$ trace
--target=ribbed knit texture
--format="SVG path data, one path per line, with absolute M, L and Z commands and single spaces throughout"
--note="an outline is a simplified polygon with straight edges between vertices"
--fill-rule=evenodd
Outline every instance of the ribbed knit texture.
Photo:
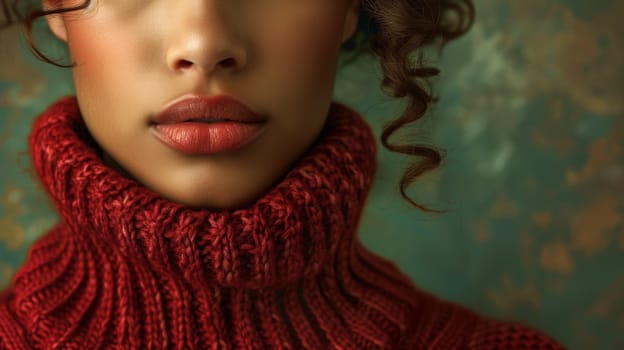
M 415 288 L 411 281 L 391 262 L 365 249 L 357 238 L 357 227 L 376 168 L 375 140 L 369 126 L 355 111 L 334 102 L 320 138 L 275 187 L 248 208 L 228 211 L 193 210 L 167 200 L 103 164 L 100 151 L 84 125 L 75 98 L 67 97 L 52 106 L 36 120 L 30 140 L 32 157 L 39 176 L 61 215 L 62 221 L 33 245 L 23 267 L 18 271 L 9 289 L 0 295 L 0 349 L 426 349 L 561 349 L 552 340 L 522 326 L 486 320 L 460 306 L 444 302 Z

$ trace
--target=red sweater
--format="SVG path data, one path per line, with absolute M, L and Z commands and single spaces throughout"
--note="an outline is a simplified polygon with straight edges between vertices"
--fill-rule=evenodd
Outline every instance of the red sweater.
M 320 138 L 277 185 L 248 208 L 232 211 L 193 210 L 168 201 L 103 164 L 101 152 L 87 131 L 73 96 L 60 100 L 38 118 L 30 138 L 31 155 L 42 183 L 54 202 L 63 220 L 32 246 L 26 261 L 6 291 L 0 295 L 0 349 L 405 349 L 563 349 L 548 337 L 520 325 L 486 319 L 460 306 L 439 299 L 418 289 L 393 263 L 367 250 L 357 238 L 358 223 L 376 168 L 375 139 L 368 125 L 357 113 L 340 104 L 334 104 Z

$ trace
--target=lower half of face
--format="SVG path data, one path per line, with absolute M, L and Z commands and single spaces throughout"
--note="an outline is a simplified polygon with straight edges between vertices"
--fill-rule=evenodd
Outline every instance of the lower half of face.
M 220 15 L 220 21 L 199 17 L 198 10 L 191 11 L 157 1 L 163 7 L 148 9 L 141 15 L 123 17 L 103 5 L 95 15 L 68 23 L 70 52 L 77 66 L 73 71 L 76 92 L 83 115 L 91 133 L 110 158 L 126 174 L 166 198 L 189 206 L 222 209 L 240 208 L 250 204 L 268 191 L 283 178 L 315 141 L 324 126 L 331 101 L 338 52 L 344 32 L 346 7 L 335 0 L 270 0 L 265 3 L 280 7 L 271 9 L 245 8 L 237 12 L 227 6 L 205 10 L 204 16 Z M 171 101 L 190 92 L 204 96 L 229 95 L 243 102 L 266 119 L 261 134 L 250 143 L 236 150 L 212 154 L 190 154 L 172 147 L 155 136 L 149 120 Z M 215 64 L 219 58 L 231 56 L 233 66 Z M 211 46 L 211 36 L 228 40 Z M 184 69 L 174 64 L 178 58 L 187 65 Z M 163 21 L 156 30 L 151 21 Z

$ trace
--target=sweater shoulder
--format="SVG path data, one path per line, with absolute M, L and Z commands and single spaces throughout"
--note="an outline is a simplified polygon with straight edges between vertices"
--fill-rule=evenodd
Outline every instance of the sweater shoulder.
M 501 321 L 495 320 L 483 319 L 477 326 L 469 339 L 466 347 L 467 349 L 482 350 L 506 349 L 513 350 L 566 350 L 563 346 L 550 337 L 530 327 L 518 323 Z
M 493 319 L 480 315 L 468 308 L 456 303 L 439 299 L 437 296 L 424 292 L 423 299 L 425 306 L 421 310 L 417 329 L 412 335 L 416 336 L 403 348 L 410 349 L 420 348 L 482 350 L 565 350 L 565 348 L 553 339 L 537 330 L 517 322 L 499 320 Z
M 24 329 L 12 312 L 10 306 L 10 299 L 11 295 L 9 289 L 0 292 L 0 350 L 20 350 L 33 349 L 27 342 Z

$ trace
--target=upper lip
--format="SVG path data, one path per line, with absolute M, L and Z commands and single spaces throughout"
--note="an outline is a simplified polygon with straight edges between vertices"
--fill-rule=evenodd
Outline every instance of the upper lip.
M 196 120 L 208 121 L 213 120 L 225 120 L 250 123 L 257 122 L 262 122 L 267 120 L 253 111 L 246 105 L 232 97 L 225 95 L 220 95 L 209 97 L 194 95 L 190 95 L 182 98 L 166 107 L 166 108 L 154 116 L 153 122 L 159 124 L 170 124 Z

